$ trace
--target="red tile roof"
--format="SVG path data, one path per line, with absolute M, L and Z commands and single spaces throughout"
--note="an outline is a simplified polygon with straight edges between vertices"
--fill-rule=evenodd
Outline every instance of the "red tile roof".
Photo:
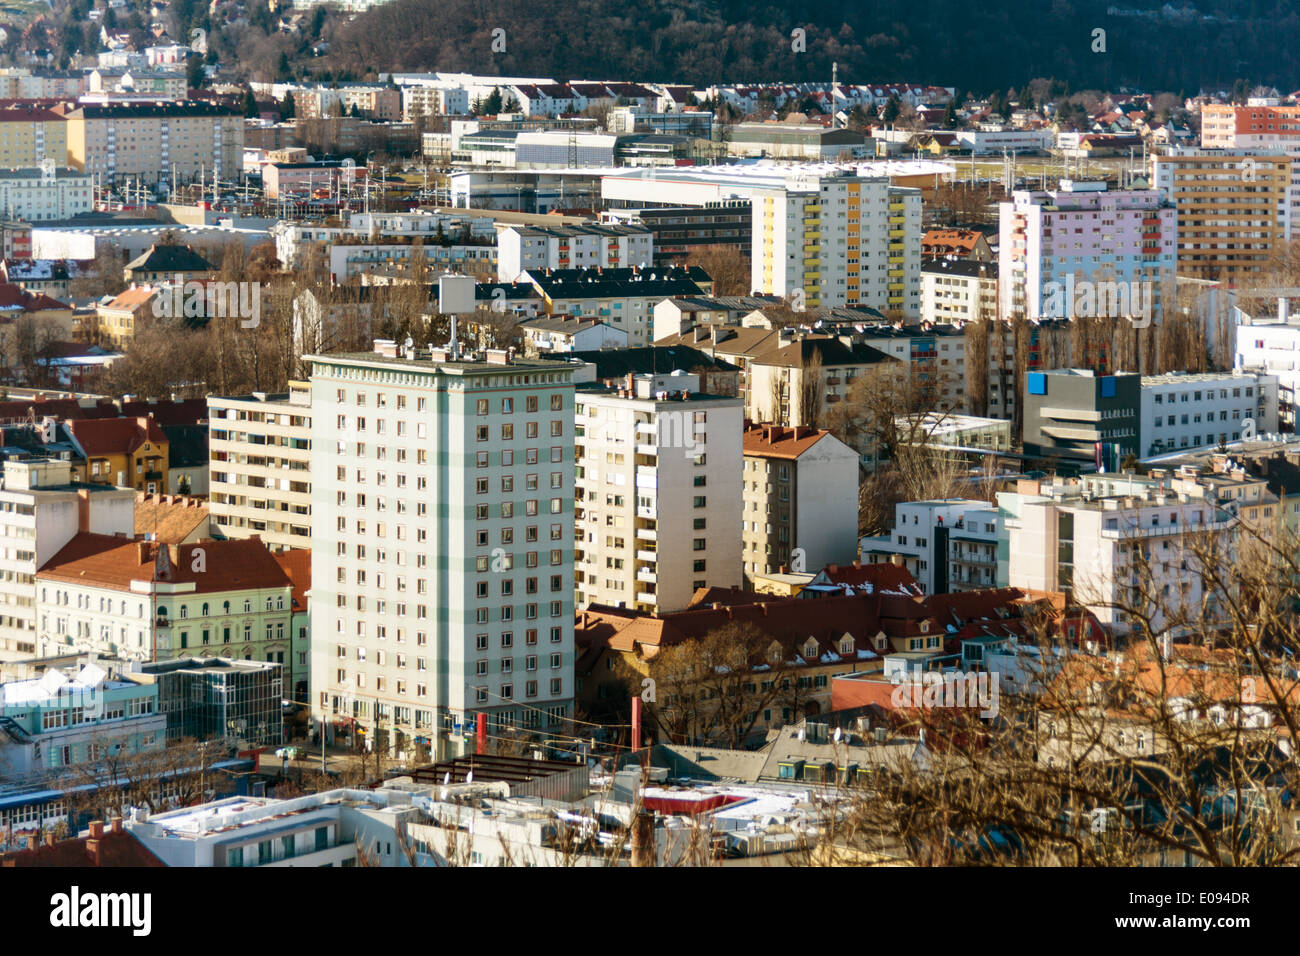
M 83 419 L 66 422 L 66 427 L 73 440 L 87 457 L 99 457 L 116 454 L 130 454 L 147 442 L 159 445 L 167 442 L 167 437 L 152 417 Z
M 794 460 L 831 432 L 820 430 L 808 426 L 788 427 L 765 424 L 752 424 L 745 428 L 743 435 L 743 454 L 749 456 L 780 458 Z
M 306 592 L 311 589 L 311 550 L 306 548 L 300 549 L 289 549 L 274 555 L 274 558 L 293 585 L 292 598 L 294 612 L 307 610 Z
M 93 867 L 165 867 L 165 863 L 145 846 L 131 833 L 124 831 L 105 830 L 98 838 L 88 836 L 57 841 L 52 844 L 42 843 L 33 848 L 11 851 L 0 854 L 0 867 L 88 868 Z
M 172 582 L 194 582 L 196 593 L 290 587 L 293 582 L 258 537 L 245 540 L 205 540 L 191 544 L 168 545 Z M 41 580 L 63 581 L 128 591 L 133 581 L 151 581 L 156 580 L 158 545 L 152 542 L 128 540 L 117 536 L 80 532 L 38 571 Z M 204 551 L 202 561 L 196 559 L 195 550 Z

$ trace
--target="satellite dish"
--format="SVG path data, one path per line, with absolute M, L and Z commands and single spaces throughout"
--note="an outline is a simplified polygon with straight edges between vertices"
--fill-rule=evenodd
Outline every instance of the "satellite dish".
M 449 771 L 444 774 L 443 785 L 446 786 L 450 784 L 450 780 L 451 776 Z
M 838 727 L 834 730 L 833 738 L 836 743 L 840 742 L 842 737 L 842 729 Z
M 464 781 L 468 784 L 473 782 L 473 772 L 471 769 L 466 775 L 466 780 Z

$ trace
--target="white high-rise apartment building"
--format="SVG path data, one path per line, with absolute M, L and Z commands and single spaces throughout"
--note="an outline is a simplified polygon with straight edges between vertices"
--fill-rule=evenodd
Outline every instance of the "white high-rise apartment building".
M 892 186 L 887 178 L 864 178 L 846 174 L 791 178 L 785 188 L 753 190 L 751 282 L 753 291 L 797 299 L 801 293 L 805 309 L 863 305 L 884 311 L 899 310 L 910 319 L 920 316 L 921 195 L 918 189 Z
M 1160 321 L 1166 285 L 1173 285 L 1178 247 L 1178 212 L 1159 189 L 1107 190 L 1105 183 L 1061 180 L 1058 191 L 1018 190 L 1000 206 L 999 274 L 1002 316 L 1075 318 L 1082 317 L 1144 315 L 1152 321 Z
M 379 342 L 375 353 L 312 355 L 313 652 L 313 708 L 337 725 L 352 718 L 368 743 L 398 754 L 440 757 L 462 753 L 464 731 L 484 712 L 492 729 L 552 727 L 573 715 L 573 552 L 574 446 L 572 369 L 558 363 L 510 361 L 506 351 L 488 351 L 486 361 L 450 360 L 446 349 L 400 351 L 390 342 Z
M 255 393 L 236 397 L 209 396 L 210 453 L 209 458 L 210 513 L 213 523 L 226 538 L 247 538 L 257 534 L 273 550 L 311 547 L 311 426 L 310 385 L 291 381 L 288 394 Z
M 583 389 L 576 397 L 577 502 L 574 509 L 577 533 L 577 599 L 579 606 L 598 604 L 657 612 L 685 608 L 697 587 L 741 587 L 741 531 L 743 400 L 699 394 L 696 375 L 675 374 L 635 378 L 628 389 Z
M 47 459 L 5 462 L 0 501 L 0 661 L 20 659 L 36 654 L 36 571 L 52 559 L 79 531 L 134 536 L 134 489 L 72 483 L 70 461 Z

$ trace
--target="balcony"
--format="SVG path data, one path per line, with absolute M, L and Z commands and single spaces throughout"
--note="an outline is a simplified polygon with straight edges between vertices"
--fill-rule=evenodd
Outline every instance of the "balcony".
M 655 594 L 648 592 L 637 592 L 636 597 L 637 601 L 649 605 L 654 605 L 658 599 Z
M 657 580 L 657 576 L 655 572 L 645 568 L 637 570 L 636 579 L 640 582 L 654 584 Z
M 644 455 L 650 457 L 656 457 L 658 453 L 658 447 L 653 444 L 639 444 L 635 446 L 635 450 L 638 455 Z
M 654 563 L 657 562 L 657 550 L 637 550 L 635 553 L 637 560 L 650 563 Z
M 657 541 L 657 531 L 652 528 L 638 528 L 636 531 L 636 538 L 647 541 Z
M 636 517 L 639 518 L 653 520 L 657 518 L 657 510 L 654 506 L 644 505 L 638 505 L 636 509 Z

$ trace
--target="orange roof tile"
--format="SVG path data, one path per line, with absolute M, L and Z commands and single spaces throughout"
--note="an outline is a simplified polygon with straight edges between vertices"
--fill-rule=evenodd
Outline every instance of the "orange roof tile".
M 194 582 L 196 594 L 291 586 L 292 581 L 258 537 L 245 540 L 205 540 L 191 544 L 168 545 L 172 582 Z M 130 590 L 132 581 L 157 581 L 158 544 L 145 541 L 130 541 L 118 536 L 80 532 L 38 571 L 38 579 L 70 582 L 120 590 Z M 200 549 L 204 552 L 202 560 L 196 559 L 195 552 Z

